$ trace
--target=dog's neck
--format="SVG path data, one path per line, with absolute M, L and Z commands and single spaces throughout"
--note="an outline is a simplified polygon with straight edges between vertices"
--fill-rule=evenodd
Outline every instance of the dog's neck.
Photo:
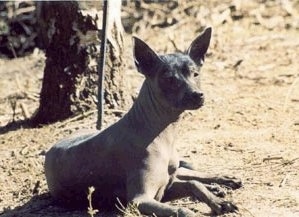
M 177 110 L 162 104 L 149 83 L 149 81 L 145 80 L 138 96 L 132 107 L 126 115 L 125 118 L 129 121 L 130 127 L 135 128 L 136 132 L 144 133 L 147 137 L 157 137 L 161 132 L 170 127 L 174 127 L 182 112 L 182 111 Z

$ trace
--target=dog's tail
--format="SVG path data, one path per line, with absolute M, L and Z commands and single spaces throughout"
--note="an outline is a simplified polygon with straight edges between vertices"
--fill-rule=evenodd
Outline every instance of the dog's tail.
M 189 163 L 185 161 L 181 161 L 183 160 L 179 161 L 179 167 L 182 167 L 187 169 L 194 170 L 194 167 Z

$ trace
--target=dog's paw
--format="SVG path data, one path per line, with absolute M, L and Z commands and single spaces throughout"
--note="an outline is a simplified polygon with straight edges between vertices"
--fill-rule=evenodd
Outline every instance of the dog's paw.
M 225 201 L 219 198 L 219 200 L 215 201 L 214 202 L 210 204 L 210 206 L 212 210 L 212 212 L 213 212 L 218 215 L 231 212 L 236 212 L 238 211 L 238 207 L 231 202 L 227 201 Z
M 226 189 L 221 187 L 221 186 L 217 184 L 215 184 L 207 185 L 209 184 L 205 185 L 206 188 L 216 196 L 221 197 L 221 198 L 225 197 L 227 192 L 226 193 Z
M 228 176 L 224 176 L 222 177 L 218 177 L 217 179 L 217 183 L 225 186 L 234 190 L 239 188 L 242 187 L 242 183 L 240 179 L 233 177 Z

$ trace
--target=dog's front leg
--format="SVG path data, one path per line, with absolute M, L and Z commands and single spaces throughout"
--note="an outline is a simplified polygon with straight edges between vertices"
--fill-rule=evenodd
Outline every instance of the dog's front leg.
M 206 184 L 210 184 L 215 183 L 217 184 L 226 186 L 232 189 L 237 189 L 241 187 L 242 185 L 242 181 L 234 177 L 224 176 L 210 175 L 204 174 L 195 170 L 190 169 L 181 167 L 177 169 L 177 175 L 176 177 L 181 180 L 195 180 Z
M 177 199 L 188 196 L 195 196 L 198 200 L 203 202 L 207 204 L 212 210 L 214 212 L 217 214 L 221 214 L 229 212 L 234 212 L 238 210 L 238 209 L 233 203 L 229 202 L 217 197 L 206 188 L 206 186 L 198 181 L 192 180 L 185 181 L 183 180 L 176 179 L 166 191 L 164 196 L 161 200 L 165 202 Z

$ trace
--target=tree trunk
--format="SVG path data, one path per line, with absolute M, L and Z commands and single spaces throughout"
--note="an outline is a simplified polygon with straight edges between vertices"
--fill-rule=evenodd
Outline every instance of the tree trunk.
M 99 56 L 99 36 L 98 31 L 101 27 L 102 13 L 98 12 L 102 5 L 101 1 L 90 2 L 68 1 L 47 1 L 47 2 L 37 2 L 37 15 L 40 28 L 39 35 L 46 51 L 46 65 L 44 71 L 44 75 L 40 97 L 40 105 L 36 115 L 32 118 L 34 124 L 42 124 L 54 122 L 96 108 L 98 83 L 97 64 Z M 115 108 L 119 109 L 123 104 L 122 78 L 123 74 L 121 72 L 123 68 L 122 59 L 123 48 L 122 31 L 122 27 L 114 20 L 110 25 L 108 22 L 108 40 L 107 65 L 105 68 L 104 94 L 105 104 L 110 108 Z M 120 10 L 117 17 L 120 21 Z

